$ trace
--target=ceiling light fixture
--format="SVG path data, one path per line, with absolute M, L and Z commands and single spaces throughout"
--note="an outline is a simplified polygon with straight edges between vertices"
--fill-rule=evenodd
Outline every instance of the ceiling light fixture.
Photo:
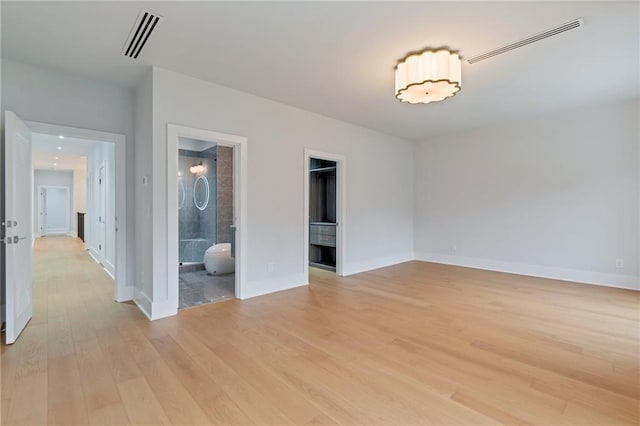
M 60 138 L 58 139 L 62 139 L 66 138 L 62 135 L 57 136 Z
M 459 54 L 446 49 L 427 49 L 416 53 L 411 53 L 399 62 L 395 70 L 395 95 L 398 100 L 414 104 L 441 101 L 456 94 L 461 88 L 461 60 Z
M 57 147 L 58 150 L 62 150 L 62 147 L 60 146 Z

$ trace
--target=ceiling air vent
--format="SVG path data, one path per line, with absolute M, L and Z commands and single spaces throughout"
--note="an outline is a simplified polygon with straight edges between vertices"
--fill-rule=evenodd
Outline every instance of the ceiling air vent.
M 141 11 L 129 35 L 122 52 L 124 56 L 136 59 L 147 42 L 151 34 L 163 18 L 163 17 L 148 11 Z
M 571 30 L 584 26 L 584 21 L 580 18 L 579 18 L 558 26 L 534 35 L 525 38 L 496 49 L 468 58 L 467 63 L 472 64 L 507 52 L 547 38 Z

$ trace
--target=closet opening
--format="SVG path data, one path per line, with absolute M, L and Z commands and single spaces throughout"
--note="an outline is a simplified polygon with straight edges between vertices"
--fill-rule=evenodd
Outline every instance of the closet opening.
M 336 251 L 337 201 L 336 197 L 337 193 L 336 180 L 337 162 L 315 158 L 309 158 L 309 266 L 334 271 L 336 270 Z
M 341 155 L 304 149 L 304 270 L 305 276 L 309 277 L 310 271 L 314 271 L 312 275 L 332 274 L 344 275 L 345 235 L 346 226 L 345 222 L 346 214 L 345 192 L 346 158 Z

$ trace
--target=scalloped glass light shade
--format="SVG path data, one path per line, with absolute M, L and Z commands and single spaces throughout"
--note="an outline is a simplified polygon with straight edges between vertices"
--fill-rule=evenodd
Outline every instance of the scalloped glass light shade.
M 419 103 L 428 103 L 436 101 L 441 101 L 456 94 L 461 88 L 461 61 L 459 55 L 446 50 L 428 51 L 410 55 L 397 65 L 395 73 L 395 90 L 396 96 L 400 101 L 414 104 Z

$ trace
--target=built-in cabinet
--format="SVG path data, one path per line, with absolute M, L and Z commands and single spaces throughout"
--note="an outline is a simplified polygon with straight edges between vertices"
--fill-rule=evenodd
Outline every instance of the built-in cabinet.
M 309 191 L 309 265 L 335 271 L 336 262 L 336 162 L 312 158 L 310 162 Z

